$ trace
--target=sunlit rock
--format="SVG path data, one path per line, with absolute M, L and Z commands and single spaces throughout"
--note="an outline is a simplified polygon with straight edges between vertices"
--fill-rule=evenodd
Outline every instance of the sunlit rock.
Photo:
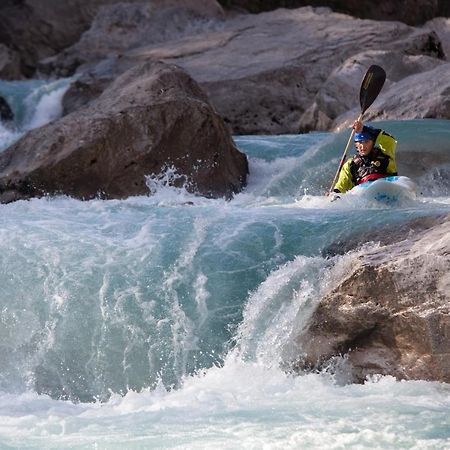
M 65 111 L 69 112 L 92 99 L 123 71 L 140 62 L 151 60 L 160 60 L 182 66 L 205 90 L 211 102 L 235 134 L 274 134 L 299 132 L 299 118 L 316 102 L 320 103 L 317 114 L 329 117 L 325 122 L 312 115 L 300 130 L 329 129 L 332 120 L 347 109 L 356 106 L 358 101 L 357 92 L 364 72 L 373 61 L 359 59 L 361 52 L 377 51 L 393 55 L 380 65 L 391 64 L 386 70 L 403 63 L 405 76 L 432 68 L 441 63 L 442 53 L 438 38 L 428 29 L 417 29 L 398 22 L 380 22 L 356 19 L 350 16 L 334 13 L 325 8 L 304 7 L 294 10 L 279 10 L 255 15 L 243 14 L 221 20 L 201 21 L 193 19 L 191 27 L 197 31 L 191 34 L 183 26 L 179 32 L 173 31 L 173 23 L 166 16 L 167 40 L 159 40 L 159 35 L 149 31 L 145 21 L 137 22 L 135 28 L 127 29 L 123 43 L 116 36 L 116 32 L 105 37 L 106 25 L 93 27 L 78 44 L 57 57 L 53 62 L 56 73 L 65 73 L 77 61 L 81 64 L 78 68 L 79 79 L 67 93 L 65 101 Z M 341 92 L 342 83 L 335 85 L 328 83 L 330 77 L 343 63 L 356 66 L 354 79 L 347 80 L 348 90 Z M 330 87 L 321 100 L 317 97 L 325 83 Z M 135 9 L 145 16 L 142 5 L 136 4 Z M 103 23 L 115 15 L 97 19 L 99 24 Z M 328 102 L 328 90 L 332 99 L 331 106 Z M 423 56 L 429 59 L 414 63 Z M 329 108 L 337 110 L 331 114 Z
M 352 381 L 363 381 L 368 376 L 376 374 L 392 375 L 400 379 L 418 379 L 450 382 L 450 221 L 448 216 L 445 221 L 397 243 L 366 251 L 358 257 L 347 277 L 321 300 L 305 329 L 298 334 L 296 341 L 299 351 L 304 354 L 296 367 L 303 369 L 321 366 L 334 356 L 347 355 L 352 368 Z
M 319 90 L 312 104 L 301 117 L 299 123 L 300 131 L 340 129 L 350 126 L 361 111 L 359 100 L 359 88 L 365 73 L 370 65 L 376 64 L 385 68 L 387 75 L 387 79 L 377 100 L 366 113 L 364 119 L 375 118 L 389 114 L 391 118 L 397 118 L 391 110 L 382 105 L 383 99 L 389 100 L 395 107 L 410 111 L 411 118 L 423 117 L 426 106 L 423 102 L 419 102 L 417 93 L 427 88 L 417 85 L 414 81 L 413 75 L 429 72 L 439 67 L 448 65 L 445 61 L 432 55 L 428 55 L 421 51 L 415 54 L 398 51 L 372 50 L 356 54 L 347 60 L 331 74 Z M 414 84 L 415 95 L 412 95 L 409 101 L 403 101 L 405 96 L 391 93 L 390 89 L 402 80 L 406 80 L 402 85 Z M 428 103 L 439 101 L 438 94 L 426 98 Z M 419 35 L 417 39 L 422 40 L 423 35 Z M 411 106 L 418 104 L 417 109 Z M 409 88 L 407 93 L 411 93 Z

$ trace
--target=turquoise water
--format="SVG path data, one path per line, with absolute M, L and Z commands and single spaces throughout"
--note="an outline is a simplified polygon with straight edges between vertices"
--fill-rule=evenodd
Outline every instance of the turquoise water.
M 382 448 L 433 449 L 450 448 L 450 388 L 446 384 L 417 381 L 400 382 L 390 377 L 374 377 L 361 386 L 346 383 L 346 359 L 333 361 L 327 371 L 296 376 L 281 370 L 298 352 L 291 335 L 305 323 L 323 293 L 341 281 L 357 254 L 329 255 L 333 244 L 370 231 L 399 225 L 413 218 L 450 212 L 450 195 L 447 159 L 450 128 L 448 121 L 383 122 L 382 126 L 399 138 L 398 161 L 408 168 L 405 155 L 429 149 L 442 156 L 440 167 L 414 178 L 423 195 L 394 207 L 356 198 L 331 202 L 325 196 L 347 138 L 346 134 L 315 133 L 295 136 L 236 136 L 236 144 L 250 157 L 249 187 L 230 201 L 205 199 L 165 185 L 163 180 L 148 180 L 154 195 L 119 200 L 83 202 L 64 197 L 23 201 L 0 206 L 0 322 L 0 448 L 190 449 L 231 448 L 261 449 Z M 29 129 L 38 108 L 30 111 L 17 99 L 29 119 L 13 128 L 4 127 L 3 143 Z M 61 103 L 56 99 L 40 109 L 41 117 L 56 117 Z M 42 85 L 29 84 L 27 96 Z

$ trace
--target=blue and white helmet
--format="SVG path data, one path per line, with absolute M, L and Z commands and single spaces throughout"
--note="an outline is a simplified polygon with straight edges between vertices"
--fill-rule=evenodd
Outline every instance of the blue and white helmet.
M 359 133 L 355 133 L 354 140 L 356 142 L 358 142 L 372 140 L 374 139 L 372 134 L 371 133 L 364 130 L 363 131 Z

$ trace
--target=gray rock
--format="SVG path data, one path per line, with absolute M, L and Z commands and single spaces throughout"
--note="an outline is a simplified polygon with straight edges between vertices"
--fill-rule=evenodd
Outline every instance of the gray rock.
M 375 2 L 372 0 L 286 0 L 282 2 L 284 7 L 319 6 L 331 7 L 334 11 L 348 14 L 357 17 L 365 19 L 401 21 L 411 25 L 418 25 L 431 18 L 442 15 L 450 14 L 449 8 L 447 0 L 402 0 L 401 2 L 389 0 L 379 0 Z M 229 0 L 225 3 L 230 7 L 243 8 L 253 13 L 276 9 L 280 6 L 280 2 L 276 0 L 267 0 L 263 2 L 252 0 Z
M 150 193 L 146 183 L 146 176 L 163 172 L 173 166 L 181 177 L 173 181 L 175 185 L 187 184 L 187 189 L 211 197 L 230 196 L 244 186 L 248 169 L 245 155 L 239 152 L 222 120 L 213 109 L 197 83 L 178 67 L 156 62 L 149 62 L 132 69 L 121 76 L 92 104 L 43 127 L 31 131 L 0 155 L 0 184 L 1 200 L 5 202 L 23 198 L 53 194 L 64 194 L 83 199 L 89 199 L 98 196 L 105 198 L 119 198 Z
M 381 227 L 374 227 L 369 234 L 367 232 L 359 233 L 352 233 L 350 238 L 347 233 L 343 233 L 343 237 L 339 237 L 333 243 L 322 251 L 323 257 L 328 257 L 345 254 L 367 244 L 369 239 L 371 243 L 376 243 L 384 246 L 396 243 L 396 242 L 414 237 L 418 233 L 426 230 L 434 226 L 438 223 L 443 223 L 446 219 L 446 215 L 421 217 L 404 223 L 395 224 L 395 233 L 392 232 L 392 224 Z
M 100 64 L 86 64 L 79 69 L 85 74 L 80 77 L 84 92 L 97 92 L 120 72 L 139 62 L 150 60 L 161 60 L 182 66 L 205 89 L 211 101 L 235 134 L 267 133 L 272 134 L 298 132 L 300 116 L 313 104 L 316 95 L 335 69 L 363 51 L 380 51 L 396 53 L 402 57 L 406 55 L 424 55 L 437 60 L 443 56 L 437 37 L 428 30 L 418 30 L 397 22 L 379 22 L 356 19 L 345 15 L 333 13 L 329 9 L 304 7 L 294 10 L 280 9 L 272 12 L 255 15 L 239 15 L 205 30 L 198 35 L 183 36 L 179 39 L 175 34 L 170 41 L 147 44 L 143 41 L 137 49 L 131 36 L 126 42 L 129 48 L 119 53 L 116 47 L 99 46 L 86 40 L 83 47 L 100 49 L 106 59 Z M 424 64 L 417 64 L 417 70 L 423 70 Z M 77 93 L 73 91 L 69 95 L 75 98 Z M 82 101 L 89 101 L 85 95 Z M 316 129 L 314 124 L 308 128 Z M 98 81 L 100 72 L 102 81 Z
M 88 29 L 100 6 L 105 4 L 114 3 L 120 0 L 69 0 L 65 1 L 45 0 L 2 0 L 0 7 L 0 42 L 6 45 L 10 51 L 16 52 L 20 59 L 21 74 L 27 78 L 34 75 L 38 61 L 44 58 L 54 55 L 78 41 L 82 33 Z
M 78 67 L 80 72 L 86 72 L 101 60 L 112 58 L 118 58 L 131 49 L 166 42 L 175 38 L 179 39 L 220 26 L 224 14 L 223 10 L 215 0 L 167 0 L 139 1 L 132 2 L 120 2 L 100 7 L 98 12 L 89 29 L 82 35 L 80 40 L 56 56 L 42 60 L 39 65 L 39 69 L 43 72 L 59 76 L 71 76 Z
M 365 73 L 370 65 L 375 64 L 382 66 L 387 71 L 387 78 L 379 98 L 383 98 L 383 94 L 389 95 L 389 88 L 399 81 L 412 75 L 429 71 L 446 64 L 443 60 L 423 54 L 413 55 L 397 51 L 374 50 L 357 54 L 350 58 L 334 71 L 319 90 L 312 104 L 301 117 L 299 123 L 299 132 L 307 132 L 313 130 L 321 130 L 340 129 L 349 125 L 362 112 L 359 103 L 359 88 Z M 376 103 L 368 111 L 364 118 L 375 117 L 371 112 L 378 112 Z M 396 102 L 396 97 L 391 99 Z
M 22 78 L 20 63 L 20 57 L 18 53 L 12 50 L 5 45 L 0 43 L 0 79 L 9 80 L 14 80 Z
M 448 75 L 450 71 L 450 63 L 440 63 L 433 69 L 403 78 L 396 82 L 388 83 L 379 96 L 364 116 L 365 120 L 398 119 L 414 119 L 421 118 L 450 119 L 450 79 Z M 332 130 L 340 130 L 348 127 L 359 114 L 361 109 L 356 108 L 340 115 L 331 124 Z
M 352 368 L 353 381 L 362 381 L 373 374 L 392 375 L 400 379 L 418 379 L 450 382 L 450 258 L 450 216 L 445 221 L 398 243 L 365 251 L 353 261 L 347 277 L 322 298 L 305 329 L 298 333 L 296 340 L 299 351 L 304 354 L 297 363 L 297 369 L 319 367 L 334 356 L 347 355 Z

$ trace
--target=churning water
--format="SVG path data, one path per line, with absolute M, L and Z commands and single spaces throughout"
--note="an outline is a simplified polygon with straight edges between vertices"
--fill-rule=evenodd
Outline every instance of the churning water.
M 450 125 L 447 121 L 383 122 L 383 127 L 399 138 L 398 163 L 413 173 L 422 193 L 417 200 L 394 207 L 344 199 L 331 203 L 323 194 L 332 179 L 347 136 L 322 133 L 293 136 L 260 136 L 236 137 L 236 143 L 249 157 L 251 175 L 247 189 L 230 201 L 205 199 L 166 185 L 164 177 L 147 181 L 154 195 L 119 200 L 83 202 L 63 197 L 17 202 L 0 206 L 0 448 L 190 449 L 233 448 L 261 449 L 384 448 L 433 449 L 450 448 L 450 386 L 422 381 L 397 381 L 390 377 L 375 377 L 360 386 L 346 383 L 346 360 L 335 361 L 325 372 L 296 375 L 284 372 L 282 363 L 296 356 L 292 334 L 303 326 L 323 293 L 341 280 L 358 252 L 330 256 L 329 248 L 337 241 L 384 227 L 394 227 L 416 217 L 437 215 L 450 212 L 449 153 Z M 1 83 L 0 91 L 16 112 L 16 126 L 0 124 L 0 148 L 5 148 L 27 130 L 52 120 L 60 114 L 60 99 L 68 82 L 60 81 L 51 85 L 39 82 Z M 414 154 L 421 157 L 425 152 L 443 163 L 433 171 L 414 170 Z

